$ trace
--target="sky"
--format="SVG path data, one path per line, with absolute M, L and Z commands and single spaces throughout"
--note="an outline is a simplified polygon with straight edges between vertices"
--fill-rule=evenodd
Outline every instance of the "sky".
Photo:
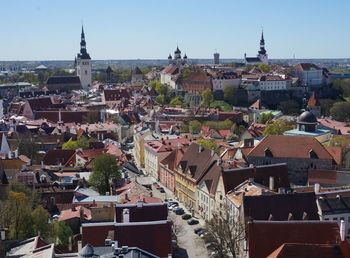
M 264 31 L 266 48 L 270 58 L 332 58 L 350 58 L 350 0 L 200 0 L 99 0 L 61 0 L 57 1 L 37 0 L 12 0 L 2 2 L 0 6 L 0 23 L 2 24 L 0 32 L 0 60 L 72 60 L 79 50 L 80 35 L 82 22 L 84 27 L 88 51 L 93 59 L 164 59 L 179 46 L 180 50 L 190 58 L 212 58 L 214 52 L 220 52 L 220 58 L 243 58 L 245 52 L 249 56 L 255 56 L 258 50 L 262 27 Z

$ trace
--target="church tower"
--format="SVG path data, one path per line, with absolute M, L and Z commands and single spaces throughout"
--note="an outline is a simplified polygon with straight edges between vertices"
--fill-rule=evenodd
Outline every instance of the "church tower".
M 268 57 L 267 52 L 265 48 L 265 43 L 264 38 L 263 31 L 262 31 L 260 43 L 260 50 L 258 52 L 258 57 L 261 61 L 262 63 L 267 64 L 268 64 Z
M 77 54 L 76 63 L 76 72 L 77 76 L 79 76 L 83 89 L 88 89 L 90 88 L 92 83 L 91 74 L 91 58 L 89 54 L 87 53 L 84 29 L 82 25 L 81 39 L 80 46 L 80 53 Z

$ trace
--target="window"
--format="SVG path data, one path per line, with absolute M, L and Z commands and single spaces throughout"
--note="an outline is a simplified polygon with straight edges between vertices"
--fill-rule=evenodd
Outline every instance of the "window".
M 348 221 L 350 224 L 350 217 L 348 217 Z
M 350 235 L 350 230 L 349 228 L 347 234 Z
M 333 218 L 334 221 L 338 221 L 337 220 L 336 216 L 335 218 Z
M 342 217 L 339 219 L 345 221 L 344 217 Z
M 329 219 L 330 218 L 325 218 L 325 221 L 328 221 Z

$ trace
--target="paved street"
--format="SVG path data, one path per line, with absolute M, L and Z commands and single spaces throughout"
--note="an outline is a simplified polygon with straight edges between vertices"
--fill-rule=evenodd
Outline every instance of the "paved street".
M 199 227 L 203 227 L 204 223 L 203 220 L 199 220 L 201 224 L 197 225 L 188 225 L 186 220 L 183 220 L 180 215 L 177 215 L 171 211 L 169 211 L 169 218 L 174 222 L 174 226 L 177 232 L 178 230 L 177 239 L 179 248 L 177 253 L 176 253 L 175 257 L 184 258 L 205 258 L 209 257 L 208 251 L 205 247 L 204 240 L 194 233 L 194 229 Z M 174 199 L 174 196 L 167 188 L 163 187 L 166 193 L 162 193 L 153 186 L 152 188 L 153 196 L 160 198 L 164 200 L 164 198 L 170 198 Z M 181 208 L 185 209 L 185 213 L 189 214 L 188 210 L 179 202 Z

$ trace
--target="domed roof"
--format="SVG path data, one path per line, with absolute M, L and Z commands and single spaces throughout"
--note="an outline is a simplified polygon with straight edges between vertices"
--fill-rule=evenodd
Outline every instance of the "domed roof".
M 84 246 L 80 251 L 78 256 L 79 258 L 92 257 L 94 256 L 94 251 L 93 247 L 89 244 L 88 244 Z
M 317 122 L 317 120 L 315 116 L 312 112 L 308 111 L 304 111 L 298 118 L 297 122 L 299 123 L 316 124 Z

